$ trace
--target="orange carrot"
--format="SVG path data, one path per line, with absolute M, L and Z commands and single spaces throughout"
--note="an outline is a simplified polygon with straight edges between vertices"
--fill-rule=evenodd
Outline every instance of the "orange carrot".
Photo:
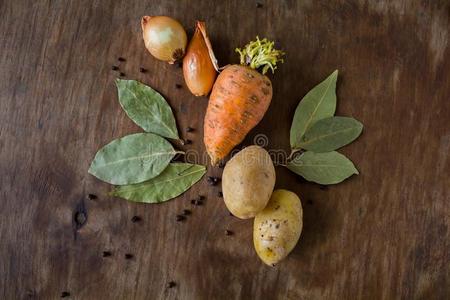
M 260 40 L 257 36 L 257 40 L 246 45 L 244 49 L 235 49 L 241 55 L 241 64 L 227 66 L 216 79 L 210 97 L 204 123 L 204 142 L 212 164 L 215 165 L 229 154 L 231 150 L 243 140 L 249 131 L 257 125 L 263 117 L 269 106 L 272 98 L 272 84 L 268 77 L 264 75 L 270 68 L 274 72 L 277 62 L 284 61 L 280 58 L 284 53 L 273 48 L 273 43 L 266 39 Z M 262 74 L 256 70 L 261 67 Z

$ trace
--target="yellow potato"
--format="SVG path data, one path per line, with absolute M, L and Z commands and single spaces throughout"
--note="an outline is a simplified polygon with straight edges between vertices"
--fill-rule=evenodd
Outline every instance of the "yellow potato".
M 253 217 L 265 207 L 271 196 L 275 183 L 275 169 L 270 156 L 266 150 L 258 146 L 249 146 L 238 153 L 227 163 L 224 169 L 222 177 L 222 190 L 225 204 L 231 213 L 240 218 L 245 219 Z
M 287 190 L 280 189 L 274 191 L 269 202 L 263 211 L 257 214 L 254 220 L 253 236 L 254 246 L 258 255 L 265 264 L 273 266 L 284 258 L 293 250 L 299 239 L 302 229 L 303 222 L 302 221 L 303 215 L 301 202 L 298 196 L 294 193 Z

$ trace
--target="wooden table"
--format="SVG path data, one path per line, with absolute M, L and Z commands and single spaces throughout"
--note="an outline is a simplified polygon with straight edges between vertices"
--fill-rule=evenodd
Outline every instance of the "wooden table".
M 58 299 L 65 291 L 74 299 L 449 299 L 450 295 L 450 12 L 449 1 L 261 1 L 258 9 L 255 1 L 20 1 L 6 0 L 0 3 L 0 67 L 0 294 L 0 299 Z M 267 267 L 257 258 L 252 243 L 252 220 L 240 220 L 230 216 L 218 194 L 220 186 L 210 188 L 205 179 L 178 199 L 159 205 L 137 204 L 106 196 L 111 188 L 86 172 L 97 149 L 115 138 L 141 131 L 125 114 L 118 103 L 114 79 L 119 75 L 110 68 L 118 64 L 126 78 L 137 79 L 159 90 L 173 107 L 182 136 L 194 142 L 182 148 L 203 152 L 202 133 L 203 119 L 208 99 L 191 96 L 184 84 L 181 69 L 155 60 L 145 50 L 141 36 L 140 17 L 145 14 L 174 16 L 192 33 L 195 19 L 205 20 L 221 65 L 238 62 L 234 47 L 242 46 L 257 35 L 272 38 L 287 52 L 286 61 L 273 76 L 274 96 L 270 109 L 263 120 L 248 136 L 243 145 L 250 145 L 257 134 L 268 135 L 268 149 L 289 149 L 289 129 L 294 110 L 304 94 L 335 69 L 339 69 L 337 114 L 359 118 L 365 125 L 363 136 L 342 151 L 355 162 L 361 174 L 338 185 L 323 189 L 300 178 L 282 167 L 277 167 L 277 187 L 293 190 L 301 196 L 304 210 L 304 228 L 299 244 L 287 259 L 274 268 Z M 79 229 L 73 217 L 77 211 L 86 211 L 88 221 Z M 175 216 L 184 209 L 192 209 L 192 215 L 183 223 L 176 222 Z M 205 205 L 193 208 L 189 201 L 200 194 L 206 196 Z M 208 176 L 220 176 L 221 169 L 208 168 Z M 196 129 L 191 135 L 184 132 L 187 125 Z M 130 222 L 134 215 L 142 217 L 140 222 Z M 103 257 L 103 251 L 111 251 L 111 257 Z M 89 193 L 97 195 L 97 199 L 87 199 Z M 234 235 L 226 236 L 225 229 L 233 231 Z M 127 253 L 133 254 L 133 259 L 124 259 Z M 166 288 L 171 280 L 177 286 Z M 149 70 L 140 74 L 140 66 Z

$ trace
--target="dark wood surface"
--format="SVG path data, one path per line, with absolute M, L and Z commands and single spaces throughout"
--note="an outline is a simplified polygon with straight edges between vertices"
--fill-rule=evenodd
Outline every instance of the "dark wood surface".
M 69 292 L 72 299 L 450 299 L 450 161 L 450 1 L 261 1 L 262 7 L 256 8 L 256 1 L 20 1 L 6 0 L 0 2 L 0 290 L 0 299 L 58 299 L 63 291 Z M 335 69 L 339 69 L 337 114 L 356 117 L 365 124 L 363 136 L 342 151 L 354 161 L 361 174 L 341 184 L 324 189 L 304 181 L 281 167 L 277 167 L 277 187 L 292 190 L 300 195 L 304 209 L 304 228 L 299 244 L 287 259 L 274 268 L 267 267 L 257 258 L 252 243 L 252 220 L 241 220 L 231 217 L 217 194 L 221 187 L 210 188 L 204 179 L 180 198 L 161 205 L 136 204 L 105 196 L 111 188 L 87 173 L 88 166 L 99 147 L 120 136 L 140 131 L 119 107 L 114 84 L 117 73 L 110 69 L 121 55 L 127 60 L 119 64 L 127 78 L 138 79 L 154 87 L 166 96 L 174 110 L 183 138 L 193 139 L 193 144 L 182 148 L 203 152 L 202 125 L 208 98 L 194 98 L 184 85 L 181 69 L 155 60 L 146 51 L 141 38 L 140 17 L 145 14 L 174 16 L 192 33 L 195 19 L 205 20 L 221 65 L 238 61 L 233 49 L 258 35 L 272 38 L 287 52 L 286 61 L 272 78 L 274 89 L 272 104 L 264 119 L 248 136 L 243 145 L 251 144 L 255 135 L 264 133 L 269 139 L 268 149 L 288 149 L 290 124 L 295 107 L 305 93 Z M 78 210 L 87 212 L 87 222 L 79 229 L 73 217 Z M 182 224 L 175 222 L 175 216 L 186 208 L 192 209 L 192 215 Z M 191 208 L 190 200 L 200 194 L 207 197 L 203 206 Z M 209 168 L 208 175 L 220 175 L 221 170 Z M 184 132 L 186 125 L 197 130 L 190 135 Z M 99 195 L 97 200 L 86 199 L 88 193 Z M 102 251 L 111 251 L 112 257 L 102 258 Z M 130 222 L 135 214 L 143 219 L 137 223 Z M 176 281 L 176 287 L 166 289 L 166 283 Z M 138 72 L 141 65 L 150 71 L 144 74 Z M 234 236 L 225 236 L 225 229 L 233 230 Z M 123 258 L 127 252 L 135 256 L 129 260 Z

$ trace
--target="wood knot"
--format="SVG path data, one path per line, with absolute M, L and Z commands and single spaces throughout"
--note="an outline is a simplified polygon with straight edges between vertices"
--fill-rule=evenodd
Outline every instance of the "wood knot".
M 83 212 L 76 212 L 74 216 L 75 222 L 78 228 L 80 228 L 86 223 L 87 217 L 85 213 Z
M 73 228 L 76 236 L 76 232 L 86 224 L 88 216 L 84 201 L 84 199 L 82 199 L 77 205 L 74 211 L 73 216 Z

